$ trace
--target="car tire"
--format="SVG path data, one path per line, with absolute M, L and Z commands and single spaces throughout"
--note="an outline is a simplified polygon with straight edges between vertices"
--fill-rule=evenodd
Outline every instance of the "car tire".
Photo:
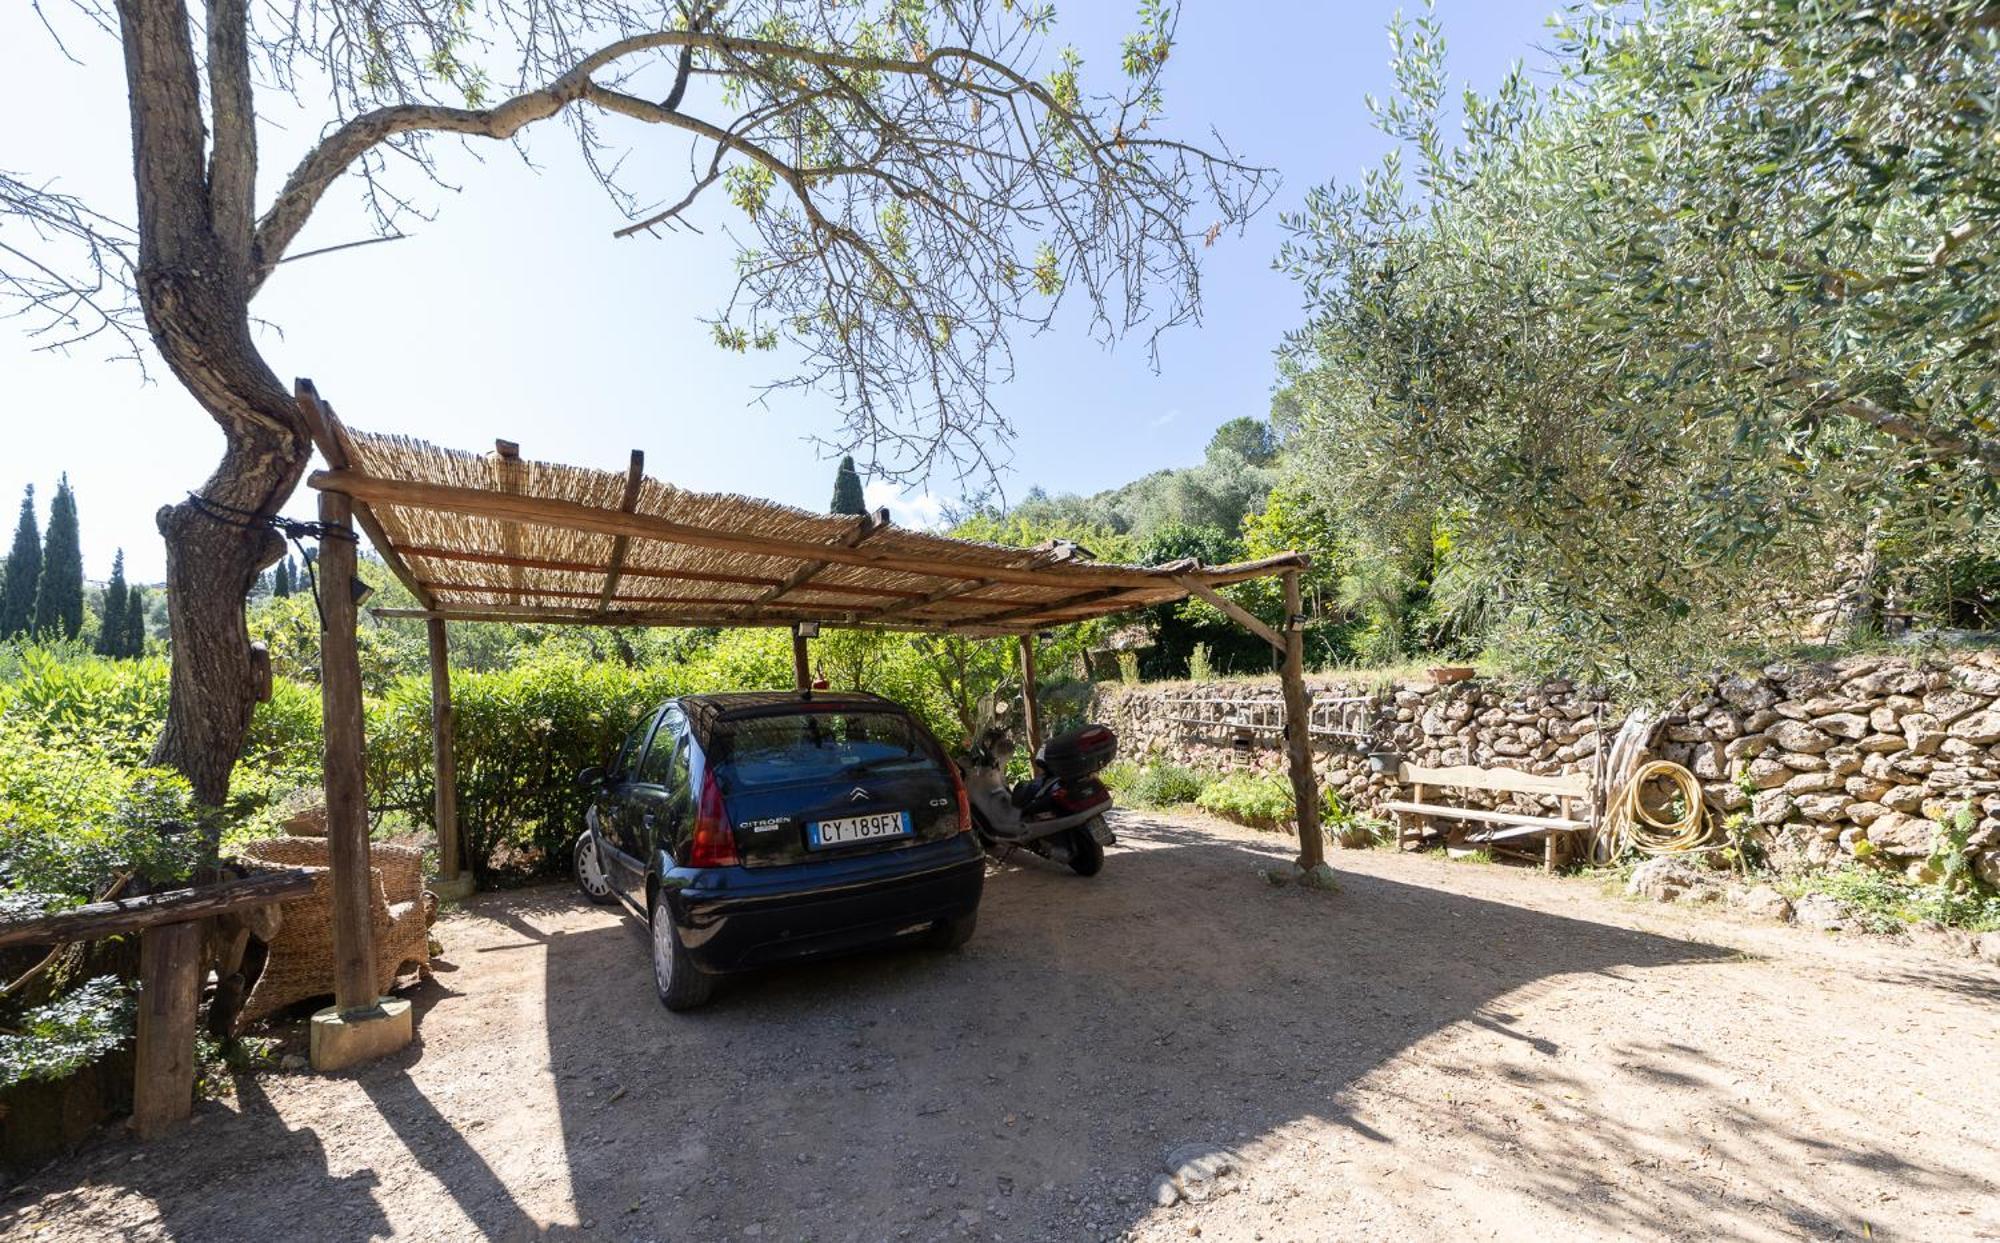
M 678 1012 L 694 1009 L 708 1001 L 714 990 L 714 978 L 697 967 L 681 942 L 664 894 L 660 892 L 653 897 L 650 922 L 654 981 L 660 1001 L 668 1010 Z
M 940 922 L 931 933 L 931 947 L 941 951 L 955 951 L 967 944 L 974 934 L 977 923 L 977 910 Z
M 587 826 L 578 836 L 573 858 L 573 869 L 580 891 L 592 902 L 599 905 L 609 905 L 615 901 L 610 882 L 608 870 L 604 865 L 595 840 L 595 833 Z
M 1080 876 L 1088 877 L 1096 875 L 1102 869 L 1104 861 L 1104 848 L 1086 826 L 1070 830 L 1070 856 L 1068 862 L 1071 869 Z

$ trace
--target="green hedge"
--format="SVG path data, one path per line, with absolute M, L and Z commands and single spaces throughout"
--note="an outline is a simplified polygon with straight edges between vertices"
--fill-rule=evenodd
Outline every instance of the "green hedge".
M 1243 772 L 1231 772 L 1217 778 L 1202 789 L 1195 801 L 1202 809 L 1220 817 L 1257 828 L 1274 829 L 1290 824 L 1296 819 L 1296 803 L 1288 777 L 1278 774 Z

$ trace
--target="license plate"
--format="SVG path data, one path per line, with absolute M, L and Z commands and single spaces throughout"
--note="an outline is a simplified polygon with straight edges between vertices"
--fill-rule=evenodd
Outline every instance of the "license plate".
M 807 827 L 810 844 L 814 849 L 863 841 L 911 835 L 913 831 L 908 813 L 898 811 L 839 818 L 810 822 Z

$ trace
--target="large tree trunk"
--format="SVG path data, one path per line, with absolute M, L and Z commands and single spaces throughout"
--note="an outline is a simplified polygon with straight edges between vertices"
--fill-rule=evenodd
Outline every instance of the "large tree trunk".
M 254 518 L 275 513 L 295 489 L 310 457 L 310 441 L 297 408 L 256 348 L 250 334 L 251 203 L 256 158 L 240 0 L 209 0 L 209 87 L 216 121 L 211 154 L 188 12 L 181 0 L 118 0 L 131 106 L 141 244 L 137 284 L 152 337 L 168 366 L 223 430 L 224 457 L 196 499 L 164 507 L 157 518 L 167 549 L 167 588 L 173 656 L 169 716 L 152 758 L 185 774 L 201 802 L 223 802 L 257 695 L 246 625 L 245 600 L 259 572 L 282 554 L 282 539 Z

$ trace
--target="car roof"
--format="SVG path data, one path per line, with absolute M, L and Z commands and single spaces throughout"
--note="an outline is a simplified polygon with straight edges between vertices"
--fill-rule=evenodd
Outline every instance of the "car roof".
M 682 708 L 701 740 L 706 743 L 717 721 L 739 717 L 782 714 L 791 709 L 803 711 L 834 711 L 846 709 L 893 712 L 910 717 L 908 709 L 895 701 L 873 693 L 857 691 L 809 691 L 787 690 L 708 693 L 682 696 L 673 701 Z

